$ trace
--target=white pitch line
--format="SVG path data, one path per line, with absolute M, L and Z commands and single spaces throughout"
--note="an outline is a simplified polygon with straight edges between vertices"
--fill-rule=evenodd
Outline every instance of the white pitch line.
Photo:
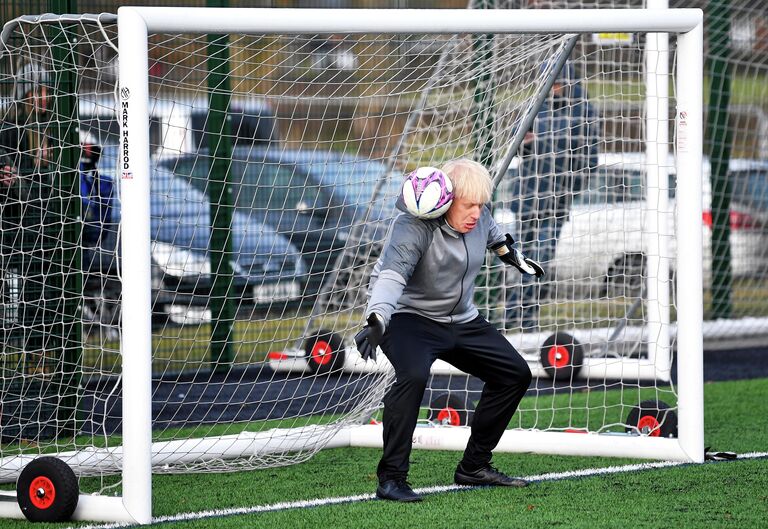
M 323 498 L 277 503 L 257 506 L 210 510 L 155 517 L 152 520 L 152 524 L 168 523 L 271 512 L 293 509 L 297 509 L 368 501 L 376 499 L 375 494 L 362 494 L 342 497 Z M 605 475 L 689 465 L 690 463 L 665 461 L 667 462 L 654 462 L 549 473 L 523 477 L 526 481 L 535 482 L 555 481 L 578 478 Z M 436 486 L 414 489 L 417 493 L 425 495 L 463 490 L 469 490 L 482 487 L 463 486 L 455 485 Z M 66 529 L 122 529 L 130 527 L 142 527 L 134 524 L 118 523 L 83 525 L 73 526 Z M 768 452 L 752 452 L 738 455 L 735 461 L 749 459 L 768 458 Z M 727 461 L 713 461 L 709 463 L 718 463 Z

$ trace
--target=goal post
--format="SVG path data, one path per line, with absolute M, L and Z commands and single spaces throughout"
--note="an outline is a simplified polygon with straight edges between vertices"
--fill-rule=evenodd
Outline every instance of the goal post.
M 702 191 L 703 115 L 702 111 L 703 99 L 703 26 L 699 22 L 686 33 L 682 33 L 678 39 L 678 61 L 677 65 L 678 101 L 675 118 L 678 186 L 680 190 L 677 220 L 677 233 L 686 235 L 678 238 L 678 263 L 693 256 L 691 263 L 697 263 L 690 274 L 682 273 L 677 275 L 679 303 L 683 303 L 678 313 L 678 374 L 682 388 L 678 401 L 681 414 L 686 416 L 680 419 L 680 431 L 682 435 L 680 446 L 682 457 L 701 463 L 704 459 L 703 366 L 703 288 L 699 265 L 702 261 L 702 233 L 700 221 L 702 217 Z
M 530 332 L 504 321 L 505 293 L 521 286 L 520 279 L 489 258 L 476 289 L 481 310 L 521 350 L 536 342 L 524 356 L 542 382 L 558 373 L 540 362 L 541 335 L 585 334 L 582 372 L 534 387 L 499 444 L 499 451 L 629 457 L 698 462 L 704 461 L 702 335 L 702 13 L 700 9 L 650 10 L 442 10 L 173 8 L 125 6 L 115 15 L 24 17 L 4 27 L 0 87 L 26 83 L 18 68 L 31 58 L 59 69 L 38 26 L 54 23 L 72 29 L 76 87 L 50 87 L 54 101 L 77 97 L 79 116 L 64 115 L 55 104 L 45 121 L 80 134 L 78 145 L 67 145 L 85 157 L 92 142 L 105 146 L 101 172 L 113 176 L 120 248 L 113 251 L 115 271 L 91 270 L 102 290 L 70 293 L 101 308 L 120 303 L 116 318 L 81 319 L 86 379 L 75 406 L 89 426 L 69 439 L 15 435 L 0 439 L 0 482 L 11 482 L 34 457 L 55 453 L 98 495 L 83 494 L 73 518 L 138 523 L 151 522 L 152 472 L 206 472 L 264 468 L 302 462 L 324 447 L 381 446 L 380 403 L 394 375 L 382 354 L 378 364 L 361 360 L 350 338 L 363 322 L 366 282 L 395 213 L 391 209 L 403 172 L 463 156 L 487 159 L 495 183 L 506 184 L 522 175 L 522 140 L 565 64 L 577 61 L 589 89 L 620 118 L 599 139 L 601 149 L 619 151 L 628 144 L 644 161 L 611 166 L 624 176 L 639 173 L 642 183 L 600 184 L 599 196 L 642 190 L 641 226 L 606 225 L 555 237 L 558 248 L 590 245 L 606 230 L 650 240 L 641 267 L 640 319 L 614 313 L 631 305 L 632 295 L 596 292 L 591 271 L 553 280 L 541 302 L 542 332 Z M 228 115 L 215 117 L 204 51 L 208 35 L 229 35 Z M 582 50 L 571 56 L 578 37 L 601 32 L 635 33 L 643 42 L 630 50 L 594 48 L 593 54 L 614 54 L 627 71 L 596 67 Z M 671 398 L 678 420 L 676 436 L 657 436 L 663 417 L 646 429 L 624 418 L 625 411 L 652 395 Z M 416 448 L 463 450 L 470 431 L 430 415 L 413 436 Z M 226 286 L 235 314 L 220 327 L 210 300 L 212 283 Z M 230 159 L 218 159 L 212 125 L 225 123 L 233 146 Z M 225 329 L 234 356 L 217 363 L 210 328 Z M 496 221 L 512 229 L 520 223 L 505 198 L 493 199 Z M 31 374 L 3 364 L 0 391 Z M 13 298 L 24 273 L 2 276 L 3 301 Z M 229 228 L 225 250 L 212 256 L 211 230 Z M 23 516 L 13 502 L 0 501 L 0 516 Z M 666 202 L 670 173 L 676 180 L 674 213 Z M 448 385 L 470 387 L 465 375 L 450 371 Z M 280 377 L 277 363 L 297 369 L 298 377 Z M 552 353 L 573 352 L 578 344 L 552 344 Z M 60 170 L 87 176 L 81 160 L 77 170 L 59 160 Z M 633 347 L 599 355 L 624 338 Z M 677 262 L 676 291 L 671 292 L 669 266 Z M 1 424 L 33 418 L 10 416 L 0 410 Z M 670 72 L 668 34 L 674 41 L 674 71 Z M 226 201 L 213 205 L 212 181 Z M 613 395 L 590 401 L 593 387 Z M 675 255 L 669 250 L 670 229 L 677 233 Z M 311 216 L 319 227 L 298 229 Z M 586 205 L 608 210 L 609 203 L 597 201 Z M 672 372 L 672 346 L 677 347 L 676 368 Z M 642 320 L 642 329 L 632 329 L 629 321 Z M 604 165 L 588 167 L 597 176 Z M 74 198 L 62 185 L 61 197 Z M 608 253 L 595 242 L 595 254 Z M 3 115 L 19 120 L 17 110 Z M 111 284 L 117 296 L 103 293 Z
M 123 184 L 125 208 L 137 216 L 124 227 L 124 245 L 146 255 L 150 245 L 147 208 L 149 203 L 149 158 L 147 137 L 141 135 L 149 128 L 148 108 L 140 103 L 147 97 L 145 73 L 148 69 L 146 38 L 148 32 L 289 34 L 294 33 L 471 33 L 549 32 L 578 33 L 600 31 L 678 33 L 676 136 L 678 195 L 678 232 L 687 235 L 678 239 L 678 255 L 681 261 L 700 264 L 702 255 L 701 218 L 702 114 L 702 75 L 703 69 L 702 14 L 699 9 L 663 11 L 631 10 L 595 12 L 588 10 L 485 12 L 481 10 L 397 11 L 356 10 L 286 10 L 239 9 L 219 10 L 185 9 L 185 17 L 178 17 L 172 8 L 121 8 L 118 12 L 121 40 L 121 91 L 129 90 L 132 101 L 137 101 L 122 129 L 139 130 L 128 148 L 133 177 Z M 702 276 L 694 271 L 678 275 L 678 371 L 679 438 L 664 439 L 575 436 L 565 433 L 548 433 L 509 431 L 499 449 L 522 451 L 659 458 L 702 462 L 703 456 Z M 137 269 L 123 272 L 126 290 L 135 294 L 136 314 L 149 314 L 149 258 L 142 263 L 132 260 Z M 138 340 L 128 348 L 136 355 L 131 356 L 137 378 L 148 376 L 151 354 L 148 317 L 124 334 Z M 415 447 L 462 450 L 469 434 L 467 430 L 439 429 L 415 436 Z M 380 427 L 364 425 L 355 431 L 371 430 L 368 441 L 351 436 L 351 445 L 380 446 Z M 136 400 L 144 403 L 144 417 L 136 420 L 147 427 L 149 406 L 146 401 Z M 147 453 L 136 455 L 141 467 L 148 466 Z M 429 28 L 424 28 L 424 19 L 430 20 Z M 141 389 L 147 378 L 136 385 Z

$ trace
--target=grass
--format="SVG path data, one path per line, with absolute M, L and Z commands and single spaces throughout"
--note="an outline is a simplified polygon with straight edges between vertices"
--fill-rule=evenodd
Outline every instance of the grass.
M 724 483 L 733 483 L 739 473 L 749 475 L 746 483 L 751 490 L 759 491 L 766 483 L 764 473 L 768 465 L 762 461 L 686 469 L 681 477 L 679 469 L 597 478 L 539 484 L 523 491 L 492 490 L 459 492 L 429 497 L 425 503 L 406 507 L 380 502 L 373 502 L 327 507 L 303 511 L 287 511 L 239 517 L 228 521 L 227 527 L 360 528 L 393 528 L 429 527 L 446 528 L 508 527 L 545 528 L 553 527 L 614 528 L 629 522 L 632 527 L 647 528 L 670 527 L 689 528 L 742 527 L 760 527 L 766 513 L 764 494 L 750 497 L 737 503 L 720 489 Z M 189 528 L 219 528 L 224 520 L 206 520 L 182 525 Z
M 595 477 L 537 483 L 524 490 L 485 489 L 428 495 L 422 504 L 405 506 L 376 501 L 176 523 L 167 526 L 181 529 L 300 528 L 332 527 L 356 529 L 370 527 L 406 528 L 415 527 L 524 527 L 533 529 L 554 527 L 613 528 L 631 523 L 632 527 L 727 528 L 761 528 L 768 516 L 768 459 L 686 466 Z M 347 448 L 322 451 L 307 463 L 281 468 L 225 474 L 164 475 L 154 476 L 154 512 L 156 516 L 211 509 L 270 504 L 278 502 L 371 493 L 376 486 L 375 467 L 380 450 Z M 763 411 L 768 395 L 768 378 L 705 384 L 705 443 L 719 450 L 732 450 L 740 453 L 768 450 L 768 417 Z M 547 456 L 528 454 L 502 454 L 495 456 L 496 465 L 519 476 L 632 463 L 624 459 Z M 441 451 L 415 451 L 412 456 L 411 478 L 415 487 L 451 484 L 453 468 L 461 454 Z M 3 521 L 3 529 L 19 529 L 30 526 L 23 521 Z M 54 524 L 40 524 L 42 529 L 62 526 Z

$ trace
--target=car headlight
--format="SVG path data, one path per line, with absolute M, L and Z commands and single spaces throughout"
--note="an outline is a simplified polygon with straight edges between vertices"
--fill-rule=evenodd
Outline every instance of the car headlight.
M 165 243 L 157 242 L 153 242 L 151 252 L 152 259 L 163 272 L 165 274 L 176 277 L 185 277 L 207 275 L 211 273 L 210 262 L 206 255 L 198 252 L 194 252 L 184 248 Z

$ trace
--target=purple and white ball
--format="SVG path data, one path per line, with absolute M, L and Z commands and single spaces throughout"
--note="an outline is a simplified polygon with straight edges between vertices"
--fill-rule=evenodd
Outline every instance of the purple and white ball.
M 438 169 L 431 167 L 422 167 L 413 171 L 406 177 L 402 190 L 402 198 L 409 212 L 416 217 L 423 219 L 434 219 L 444 214 L 450 207 L 454 197 L 452 183 L 447 175 Z

